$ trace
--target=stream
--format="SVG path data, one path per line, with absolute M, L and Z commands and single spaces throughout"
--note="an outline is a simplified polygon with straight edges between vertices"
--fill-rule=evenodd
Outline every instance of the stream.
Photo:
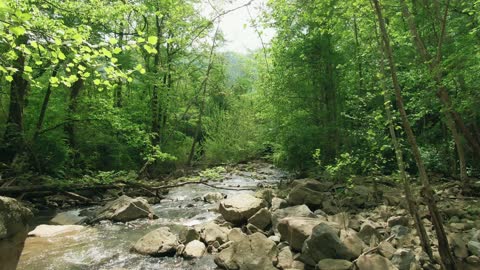
M 178 232 L 182 226 L 192 226 L 209 222 L 220 216 L 215 210 L 218 204 L 210 204 L 198 199 L 209 192 L 221 192 L 228 195 L 243 193 L 253 193 L 254 191 L 239 191 L 218 189 L 203 185 L 187 185 L 172 189 L 160 203 L 152 206 L 159 219 L 153 220 L 141 219 L 125 223 L 113 223 L 109 221 L 105 221 L 74 234 L 47 238 L 37 237 L 28 237 L 17 270 L 34 270 L 49 269 L 53 270 L 114 269 L 163 269 L 167 270 L 182 269 L 217 269 L 212 255 L 208 254 L 199 259 L 187 260 L 180 257 L 152 257 L 131 253 L 130 249 L 133 244 L 144 235 L 158 227 L 167 226 L 171 228 L 173 232 Z M 238 166 L 230 173 L 225 173 L 223 182 L 210 182 L 218 187 L 254 188 L 260 185 L 275 185 L 287 175 L 283 172 L 266 163 L 256 162 Z M 44 216 L 37 216 L 37 223 L 45 223 L 50 217 Z M 81 209 L 74 209 L 69 212 L 78 215 Z

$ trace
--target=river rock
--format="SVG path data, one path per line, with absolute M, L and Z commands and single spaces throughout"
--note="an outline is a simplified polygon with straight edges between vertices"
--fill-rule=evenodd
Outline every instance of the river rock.
M 364 242 L 358 237 L 357 232 L 351 229 L 346 229 L 348 230 L 341 230 L 340 235 L 340 239 L 342 242 L 353 255 L 354 253 L 354 257 L 358 257 L 366 246 Z
M 297 251 L 301 251 L 304 242 L 312 233 L 313 228 L 319 224 L 326 221 L 317 218 L 297 217 L 288 217 L 280 220 L 278 226 L 278 230 L 281 236 L 281 241 L 287 241 L 290 245 L 293 250 Z
M 288 207 L 288 202 L 285 200 L 277 197 L 273 197 L 275 198 L 272 198 L 271 211 L 273 211 L 287 207 Z
M 19 258 L 22 252 L 29 228 L 28 223 L 32 219 L 33 215 L 30 210 L 14 199 L 6 197 L 0 196 L 0 270 L 9 270 L 16 269 Z
M 352 268 L 352 262 L 346 260 L 336 259 L 322 259 L 324 260 L 320 260 L 316 266 L 316 270 L 348 270 Z
M 302 179 L 300 180 L 295 180 L 292 184 L 293 187 L 288 195 L 287 200 L 290 205 L 298 205 L 305 204 L 313 209 L 317 209 L 321 207 L 323 202 L 326 198 L 328 189 L 333 185 L 328 182 L 323 182 L 312 179 Z
M 168 227 L 162 227 L 150 232 L 137 241 L 132 248 L 134 252 L 145 255 L 157 256 L 174 255 L 179 244 L 178 240 L 176 235 L 172 233 Z
M 186 245 L 184 251 L 183 250 L 183 255 L 188 258 L 195 258 L 203 256 L 206 250 L 206 247 L 204 243 L 197 240 L 193 240 Z
M 480 242 L 478 241 L 472 240 L 467 243 L 468 249 L 471 253 L 473 255 L 480 257 Z
M 398 268 L 400 270 L 407 270 L 411 269 L 411 265 L 415 263 L 415 254 L 412 250 L 403 248 L 399 248 L 401 249 L 397 249 L 393 256 L 391 260 L 392 264 Z
M 389 218 L 388 217 L 387 223 L 389 228 L 390 227 L 391 228 L 397 225 L 408 226 L 409 224 L 409 218 L 406 216 L 393 216 Z
M 461 234 L 455 233 L 453 233 L 449 235 L 449 243 L 452 249 L 455 256 L 462 259 L 467 258 L 469 254 L 468 255 L 468 250 L 466 242 L 463 240 Z
M 226 196 L 225 194 L 218 192 L 209 192 L 203 196 L 203 200 L 208 203 L 215 203 L 224 199 Z
M 178 236 L 179 240 L 181 243 L 186 244 L 194 240 L 200 240 L 200 234 L 195 228 L 191 227 L 182 227 L 180 231 Z
M 379 244 L 378 249 L 379 254 L 380 254 L 388 259 L 391 259 L 396 250 L 393 245 L 389 242 L 385 241 L 383 241 Z
M 152 209 L 146 200 L 140 197 L 136 198 L 132 198 L 124 195 L 113 201 L 108 203 L 97 212 L 94 221 L 104 220 L 105 219 L 121 222 L 125 222 L 141 218 L 145 218 L 149 217 L 153 218 L 156 217 Z
M 348 260 L 352 259 L 356 256 L 343 244 L 338 236 L 338 231 L 328 225 L 324 223 L 320 223 L 320 224 L 314 227 L 311 234 L 304 243 L 302 249 L 302 261 L 308 265 L 314 266 L 321 260 L 330 258 L 335 259 L 343 259 Z
M 372 236 L 375 236 L 378 240 L 380 236 L 376 229 L 377 225 L 374 223 L 368 220 L 361 225 L 361 227 L 357 237 L 360 237 L 366 244 L 370 244 L 370 238 L 371 240 Z
M 214 261 L 220 268 L 230 270 L 254 270 L 258 269 L 267 270 L 276 270 L 275 265 L 277 261 L 278 250 L 274 242 L 268 239 L 267 237 L 260 233 L 255 233 L 251 235 L 243 235 L 239 241 L 232 242 L 233 244 L 216 255 Z
M 216 241 L 220 244 L 222 244 L 228 241 L 228 236 L 230 229 L 221 226 L 212 221 L 202 226 L 201 231 L 201 237 L 204 241 L 205 243 L 210 244 L 214 243 Z
M 76 225 L 81 224 L 88 218 L 79 216 L 72 212 L 63 212 L 55 215 L 55 217 L 50 220 L 49 223 L 53 225 Z
M 398 268 L 393 265 L 389 260 L 382 256 L 377 254 L 369 254 L 358 257 L 356 264 L 359 270 L 398 270 Z
M 248 222 L 261 230 L 265 230 L 271 223 L 272 216 L 270 212 L 266 208 L 262 208 L 256 213 L 251 217 L 248 220 Z
M 234 224 L 240 224 L 244 223 L 260 209 L 267 206 L 265 201 L 248 194 L 241 194 L 221 201 L 219 207 L 219 211 L 225 220 Z
M 74 234 L 79 232 L 85 229 L 87 227 L 80 225 L 38 225 L 34 230 L 28 233 L 28 236 L 35 237 L 41 237 L 46 238 L 69 234 Z
M 286 269 L 290 268 L 294 260 L 293 258 L 293 254 L 291 250 L 288 246 L 286 246 L 281 249 L 278 254 L 278 262 L 276 266 L 281 269 Z
M 288 217 L 305 217 L 316 218 L 316 215 L 305 205 L 300 205 L 298 206 L 287 207 L 285 208 L 276 210 L 272 212 L 272 226 L 275 232 L 278 233 L 278 229 L 277 229 L 279 221 L 283 218 Z

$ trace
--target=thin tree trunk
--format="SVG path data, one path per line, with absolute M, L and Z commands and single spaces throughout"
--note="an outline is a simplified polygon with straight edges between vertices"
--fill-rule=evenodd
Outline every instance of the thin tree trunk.
M 25 105 L 25 99 L 27 92 L 28 81 L 23 78 L 25 63 L 26 59 L 22 51 L 15 50 L 18 57 L 14 63 L 14 67 L 18 70 L 12 75 L 13 79 L 10 85 L 10 96 L 8 116 L 7 118 L 2 150 L 0 154 L 1 158 L 0 159 L 6 163 L 14 161 L 15 157 L 23 151 L 25 147 L 24 132 L 23 113 Z M 15 42 L 17 46 L 27 43 L 28 39 L 27 35 L 24 35 L 17 38 Z
M 202 93 L 202 100 L 200 105 L 199 116 L 192 144 L 188 158 L 187 163 L 188 166 L 191 166 L 195 152 L 195 148 L 198 141 L 201 128 L 202 124 L 202 119 L 204 111 L 206 100 L 207 85 L 211 70 L 213 66 L 213 56 L 216 45 L 216 40 L 217 34 L 219 30 L 219 24 L 213 36 L 212 45 L 210 51 L 209 58 L 209 62 L 207 68 L 206 74 L 204 79 L 202 82 L 201 86 L 203 90 Z
M 449 4 L 449 0 L 447 2 L 443 18 L 440 17 L 439 5 L 436 1 L 436 8 L 438 8 L 437 14 L 438 20 L 442 22 L 440 36 L 438 39 L 437 52 L 435 58 L 430 55 L 417 29 L 414 18 L 410 12 L 405 0 L 400 0 L 403 14 L 407 21 L 412 38 L 419 54 L 421 55 L 422 59 L 429 69 L 432 76 L 438 88 L 437 92 L 437 96 L 441 102 L 447 127 L 451 131 L 456 147 L 459 160 L 460 172 L 460 177 L 463 184 L 465 187 L 467 185 L 466 164 L 465 159 L 464 148 L 462 142 L 461 136 L 459 133 L 453 117 L 457 112 L 453 109 L 451 101 L 447 91 L 442 82 L 442 72 L 440 63 L 442 58 L 442 46 L 446 31 L 446 26 Z
M 52 86 L 51 83 L 49 83 L 45 94 L 40 113 L 35 129 L 34 135 L 33 137 L 33 141 L 36 141 L 40 133 L 39 133 L 42 129 L 45 117 L 45 116 L 52 90 L 51 91 Z M 58 64 L 57 66 L 55 66 L 52 72 L 51 77 L 55 77 L 57 74 L 59 68 Z
M 403 185 L 408 207 L 410 214 L 413 218 L 416 229 L 424 252 L 428 255 L 431 260 L 433 260 L 433 255 L 428 236 L 424 225 L 418 212 L 417 204 L 412 194 L 410 183 L 405 170 L 405 166 L 402 149 L 396 135 L 392 114 L 392 110 L 390 102 L 390 94 L 386 86 L 384 76 L 386 75 L 382 45 L 379 39 L 379 46 L 381 55 L 380 66 L 382 76 L 381 83 L 381 88 L 384 94 L 384 105 L 388 123 L 389 132 L 395 152 L 398 168 Z
M 430 184 L 428 176 L 413 132 L 406 112 L 404 106 L 403 98 L 401 93 L 401 89 L 397 74 L 397 70 L 393 55 L 389 37 L 387 31 L 379 2 L 379 0 L 372 0 L 379 24 L 384 47 L 384 50 L 388 60 L 398 108 L 401 116 L 403 126 L 419 171 L 421 181 L 423 185 L 422 190 L 423 195 L 431 216 L 433 225 L 437 236 L 439 252 L 445 269 L 450 270 L 455 270 L 456 268 L 455 262 L 451 253 L 445 231 L 442 223 L 442 219 L 437 208 L 433 190 Z
M 153 87 L 151 110 L 152 118 L 152 127 L 151 129 L 153 134 L 152 141 L 153 145 L 158 145 L 160 138 L 160 119 L 159 96 L 159 87 L 156 82 Z M 162 33 L 163 19 L 164 21 L 165 16 L 160 19 L 158 15 L 155 16 L 156 28 L 157 42 L 155 46 L 157 52 L 154 57 L 154 62 L 153 73 L 158 74 L 159 67 L 160 63 L 160 52 Z

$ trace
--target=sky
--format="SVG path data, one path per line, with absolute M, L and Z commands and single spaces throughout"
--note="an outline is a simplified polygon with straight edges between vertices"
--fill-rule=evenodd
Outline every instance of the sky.
M 228 13 L 221 17 L 220 24 L 220 28 L 224 35 L 225 41 L 226 39 L 224 46 L 219 49 L 223 51 L 231 51 L 246 54 L 253 50 L 262 48 L 262 43 L 256 31 L 255 27 L 252 26 L 250 14 L 255 21 L 261 14 L 261 9 L 265 7 L 267 0 L 254 0 L 248 7 L 243 7 L 237 10 Z M 212 14 L 213 10 L 211 4 L 215 6 L 217 10 L 222 10 L 227 11 L 243 5 L 249 2 L 249 0 L 216 0 L 218 1 L 210 0 L 210 5 L 208 0 L 205 0 L 204 9 L 201 13 Z M 261 35 L 264 43 L 268 43 L 274 35 L 274 31 L 271 29 L 261 29 L 260 25 L 258 30 L 263 32 Z

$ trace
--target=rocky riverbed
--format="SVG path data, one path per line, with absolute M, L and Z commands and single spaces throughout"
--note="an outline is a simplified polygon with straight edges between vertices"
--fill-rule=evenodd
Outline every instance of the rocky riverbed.
M 21 257 L 18 269 L 236 269 L 240 270 L 263 269 L 301 269 L 338 270 L 344 269 L 385 270 L 440 269 L 435 237 L 428 212 L 419 197 L 419 210 L 432 244 L 435 260 L 431 261 L 422 250 L 400 188 L 387 182 L 358 180 L 350 190 L 344 184 L 310 179 L 297 179 L 284 186 L 286 175 L 269 164 L 257 163 L 240 165 L 222 174 L 223 181 L 213 181 L 206 185 L 187 185 L 173 188 L 159 204 L 149 205 L 145 199 L 122 196 L 102 208 L 76 209 L 58 214 L 50 221 L 64 226 L 41 225 L 31 232 Z M 451 182 L 443 182 L 436 185 L 438 199 L 452 250 L 457 261 L 458 269 L 480 269 L 480 203 L 476 197 L 461 197 L 458 184 Z

